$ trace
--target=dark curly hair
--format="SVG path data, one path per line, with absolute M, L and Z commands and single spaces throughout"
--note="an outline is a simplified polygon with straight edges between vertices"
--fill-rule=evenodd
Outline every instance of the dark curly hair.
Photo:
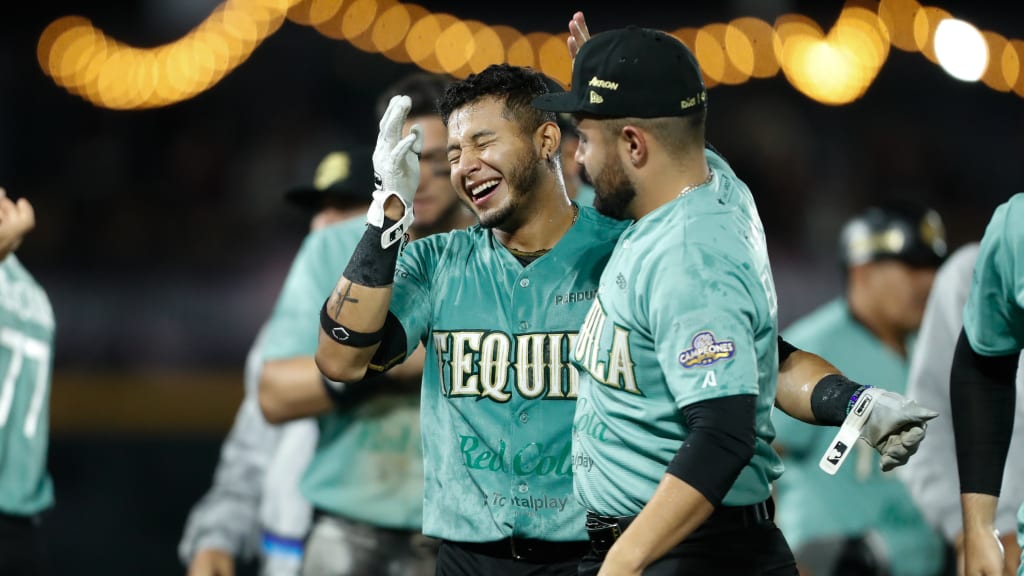
M 532 106 L 532 102 L 535 97 L 549 92 L 548 80 L 542 73 L 527 67 L 522 67 L 505 64 L 494 64 L 476 74 L 472 74 L 464 80 L 451 82 L 436 105 L 446 127 L 450 116 L 456 110 L 487 97 L 492 97 L 504 102 L 503 117 L 516 123 L 528 134 L 546 122 L 557 122 L 554 113 L 541 111 Z

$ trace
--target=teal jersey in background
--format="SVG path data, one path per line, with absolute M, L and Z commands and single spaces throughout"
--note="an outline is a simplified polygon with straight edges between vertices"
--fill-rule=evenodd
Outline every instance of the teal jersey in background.
M 981 242 L 967 302 L 964 309 L 964 327 L 972 347 L 979 354 L 990 356 L 1005 355 L 1020 352 L 1024 346 L 1024 193 L 1018 193 L 996 209 L 987 227 Z
M 777 434 L 776 440 L 784 457 L 785 472 L 777 484 L 777 502 L 776 521 L 794 550 L 810 541 L 832 537 L 859 535 L 875 530 L 885 542 L 893 576 L 936 575 L 943 564 L 943 542 L 939 534 L 929 526 L 895 472 L 881 472 L 878 453 L 864 442 L 857 442 L 851 455 L 835 476 L 826 474 L 817 464 L 837 431 L 836 427 L 807 425 L 776 410 L 773 417 Z M 838 297 L 782 330 L 783 337 L 797 347 L 825 358 L 852 380 L 904 394 L 909 373 L 909 361 L 886 346 L 851 315 L 845 299 Z M 913 338 L 906 349 L 912 349 Z
M 572 495 L 571 429 L 579 376 L 568 360 L 570 347 L 596 292 L 600 272 L 625 224 L 603 217 L 590 207 L 580 207 L 577 221 L 551 250 L 525 267 L 488 231 L 480 227 L 431 236 L 408 245 L 399 260 L 391 308 L 405 329 L 410 353 L 422 341 L 427 347 L 421 412 L 426 473 L 423 531 L 427 535 L 460 542 L 489 542 L 512 536 L 557 541 L 585 541 L 584 512 Z
M 423 475 L 417 394 L 393 393 L 374 396 L 350 410 L 335 410 L 317 417 L 320 430 L 317 448 L 300 484 L 303 494 L 316 509 L 384 528 L 419 530 L 421 525 Z M 264 360 L 316 355 L 319 331 L 319 312 L 343 271 L 365 229 L 365 218 L 360 218 L 336 224 L 310 234 L 305 239 L 292 265 L 269 321 L 263 352 Z
M 972 282 L 964 312 L 964 328 L 973 349 L 981 355 L 996 356 L 1018 353 L 1024 348 L 1024 193 L 1018 193 L 996 209 L 983 235 L 972 278 Z M 1024 502 L 1018 514 L 1018 541 L 1024 549 Z M 1024 560 L 1017 575 L 1024 576 Z M 1019 396 L 1016 402 L 1024 402 Z
M 581 184 L 578 188 L 575 197 L 572 199 L 581 206 L 592 206 L 595 196 L 595 191 L 593 187 L 587 184 Z
M 712 182 L 660 207 L 634 223 L 622 235 L 602 277 L 598 295 L 576 341 L 573 356 L 582 373 L 574 432 L 576 491 L 584 506 L 602 516 L 636 515 L 651 498 L 667 467 L 689 435 L 681 409 L 699 401 L 734 395 L 757 396 L 756 446 L 754 455 L 724 498 L 723 505 L 749 505 L 768 499 L 771 483 L 781 472 L 781 463 L 770 445 L 774 435 L 770 419 L 778 378 L 776 297 L 762 226 L 749 189 L 720 157 L 709 151 L 707 160 L 715 175 Z
M 12 252 L 0 262 L 0 513 L 21 516 L 34 515 L 52 506 L 54 502 L 52 480 L 47 470 L 47 456 L 49 425 L 49 410 L 55 329 L 54 313 L 45 291 Z

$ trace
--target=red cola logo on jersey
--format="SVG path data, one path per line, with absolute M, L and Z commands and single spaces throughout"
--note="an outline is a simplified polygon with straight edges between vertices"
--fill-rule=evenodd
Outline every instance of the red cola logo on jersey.
M 701 331 L 694 336 L 691 343 L 692 347 L 680 353 L 679 362 L 684 368 L 701 367 L 708 366 L 722 360 L 731 358 L 735 353 L 735 344 L 730 340 L 717 341 L 714 334 L 710 331 Z

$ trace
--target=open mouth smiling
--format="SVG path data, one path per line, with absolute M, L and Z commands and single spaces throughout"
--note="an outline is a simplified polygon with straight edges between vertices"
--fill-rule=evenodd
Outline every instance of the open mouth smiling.
M 481 203 L 491 196 L 501 181 L 500 179 L 491 179 L 475 185 L 467 189 L 467 190 L 472 201 L 476 204 L 480 204 Z

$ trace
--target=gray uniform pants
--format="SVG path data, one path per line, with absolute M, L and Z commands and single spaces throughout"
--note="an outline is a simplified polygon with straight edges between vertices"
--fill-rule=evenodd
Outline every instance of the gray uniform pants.
M 381 528 L 335 516 L 317 513 L 311 532 L 307 540 L 303 559 L 302 576 L 434 576 L 438 542 L 415 531 L 396 530 Z

